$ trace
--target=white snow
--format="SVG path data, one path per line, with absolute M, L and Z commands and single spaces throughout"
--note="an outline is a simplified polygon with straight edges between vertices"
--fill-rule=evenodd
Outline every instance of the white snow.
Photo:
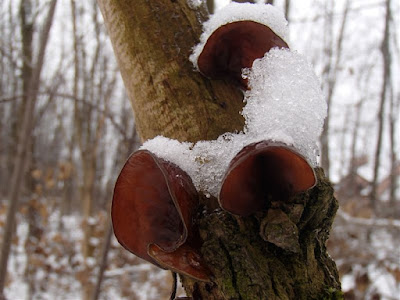
M 265 54 L 264 58 L 255 60 L 252 69 L 244 71 L 249 80 L 250 90 L 245 93 L 245 100 L 248 104 L 243 108 L 243 114 L 246 120 L 247 132 L 265 139 L 270 139 L 292 144 L 297 150 L 311 161 L 316 166 L 316 156 L 318 149 L 317 142 L 322 130 L 323 124 L 327 111 L 327 105 L 322 93 L 319 81 L 315 74 L 311 65 L 298 53 L 285 49 L 274 48 Z
M 187 1 L 188 6 L 192 9 L 195 9 L 201 6 L 204 2 L 204 0 L 187 0 Z
M 7 299 L 16 299 L 20 300 L 29 299 L 81 299 L 83 288 L 81 276 L 83 271 L 89 282 L 94 283 L 97 275 L 96 256 L 87 258 L 86 263 L 92 267 L 89 272 L 85 270 L 81 247 L 83 234 L 72 234 L 72 232 L 81 231 L 82 218 L 77 215 L 63 216 L 64 232 L 58 232 L 58 222 L 49 222 L 41 242 L 47 254 L 30 253 L 32 259 L 29 261 L 25 246 L 29 230 L 29 224 L 17 214 L 16 234 L 18 238 L 13 242 L 9 260 L 8 278 L 4 293 Z M 132 259 L 132 255 L 119 246 L 109 248 L 109 264 L 104 276 L 101 299 L 139 299 L 143 300 L 160 299 L 160 291 L 170 288 L 164 281 L 171 275 L 168 271 L 162 270 L 148 263 Z M 34 294 L 30 294 L 29 284 L 26 269 L 28 263 L 34 263 L 35 268 L 31 276 L 35 291 Z M 59 215 L 59 211 L 53 211 L 48 220 L 55 220 Z M 60 241 L 54 240 L 56 233 L 62 238 Z M 127 293 L 126 286 L 131 286 L 132 290 Z M 143 285 L 143 280 L 147 281 Z
M 380 268 L 374 264 L 368 265 L 368 273 L 371 278 L 372 283 L 370 289 L 373 290 L 377 290 L 382 295 L 382 299 L 399 299 L 400 291 L 400 285 L 396 283 L 396 280 L 392 274 L 385 272 Z
M 161 136 L 155 138 L 144 143 L 141 149 L 146 149 L 158 156 L 177 165 L 190 176 L 197 190 L 217 196 L 219 191 L 220 184 L 225 171 L 230 161 L 241 148 L 238 149 L 237 138 L 228 139 L 223 136 L 219 137 L 216 141 L 201 141 L 195 144 L 183 143 Z M 238 137 L 239 135 L 232 135 L 232 137 Z
M 241 21 L 250 20 L 267 26 L 276 34 L 288 43 L 288 31 L 287 22 L 282 12 L 278 9 L 271 5 L 244 3 L 238 3 L 232 2 L 212 15 L 208 21 L 203 24 L 203 32 L 200 38 L 200 43 L 194 47 L 193 52 L 189 59 L 197 69 L 197 60 L 211 34 L 220 27 L 226 24 Z
M 355 279 L 353 275 L 351 274 L 352 275 L 346 274 L 348 275 L 344 275 L 341 279 L 341 286 L 343 291 L 348 291 L 354 288 L 355 286 Z
M 195 144 L 179 142 L 165 137 L 159 136 L 144 143 L 141 149 L 146 149 L 159 157 L 176 164 L 191 177 L 197 190 L 217 197 L 221 186 L 222 181 L 230 162 L 239 151 L 247 145 L 264 140 L 278 141 L 295 147 L 312 165 L 316 165 L 318 148 L 316 143 L 321 132 L 326 112 L 326 103 L 323 98 L 319 82 L 310 64 L 299 54 L 286 49 L 271 49 L 262 59 L 255 60 L 252 69 L 245 69 L 245 75 L 248 79 L 251 89 L 245 92 L 245 106 L 242 113 L 246 123 L 242 133 L 225 133 L 216 140 L 212 141 L 200 141 Z
M 249 80 L 250 90 L 245 92 L 245 106 L 242 113 L 246 121 L 245 127 L 241 133 L 225 133 L 214 141 L 201 141 L 195 144 L 183 143 L 160 136 L 146 142 L 141 149 L 147 149 L 160 157 L 176 164 L 191 177 L 197 190 L 217 197 L 225 173 L 231 160 L 246 145 L 264 140 L 270 140 L 282 142 L 288 145 L 292 145 L 315 166 L 317 162 L 318 150 L 317 141 L 321 132 L 327 108 L 320 89 L 320 84 L 309 63 L 298 54 L 289 50 L 277 49 L 272 49 L 261 59 L 255 61 L 252 68 L 244 70 L 243 76 Z M 203 26 L 203 33 L 200 38 L 200 42 L 194 49 L 190 59 L 197 68 L 197 60 L 209 37 L 219 27 L 229 23 L 245 20 L 251 20 L 266 25 L 283 39 L 287 40 L 288 33 L 287 24 L 282 12 L 271 5 L 243 3 L 231 3 L 215 13 Z
M 8 264 L 8 276 L 11 282 L 8 286 L 6 284 L 4 294 L 5 292 L 6 299 L 27 299 L 28 291 L 28 286 L 25 281 L 23 276 L 17 276 L 20 274 L 24 274 L 27 262 L 27 258 L 24 247 L 28 234 L 29 228 L 26 222 L 17 224 L 16 235 L 19 239 L 19 243 L 15 246 L 15 251 L 11 251 Z

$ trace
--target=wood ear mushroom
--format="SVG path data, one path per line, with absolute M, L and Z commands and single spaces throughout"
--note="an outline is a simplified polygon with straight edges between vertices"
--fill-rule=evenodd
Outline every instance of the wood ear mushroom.
M 193 216 L 198 204 L 198 194 L 189 176 L 177 166 L 158 157 L 146 150 L 139 150 L 131 155 L 125 164 L 117 180 L 114 191 L 111 215 L 115 235 L 122 246 L 136 255 L 160 267 L 174 270 L 176 272 L 190 276 L 198 280 L 207 281 L 210 274 L 203 262 L 197 246 L 198 241 L 193 240 L 194 233 Z
M 313 187 L 316 183 L 316 179 L 313 168 L 309 164 L 306 159 L 297 152 L 294 148 L 278 142 L 266 141 L 254 143 L 243 148 L 234 158 L 231 162 L 225 175 L 219 195 L 219 203 L 223 209 L 236 215 L 247 216 L 258 211 L 267 209 L 270 202 L 275 201 L 286 201 L 295 194 L 305 191 Z
M 201 73 L 207 77 L 219 79 L 228 79 L 240 85 L 243 89 L 248 89 L 247 83 L 247 79 L 242 78 L 242 68 L 251 68 L 255 59 L 262 58 L 272 47 L 289 48 L 286 42 L 265 25 L 252 21 L 238 21 L 226 24 L 214 31 L 208 39 L 197 61 L 198 67 Z

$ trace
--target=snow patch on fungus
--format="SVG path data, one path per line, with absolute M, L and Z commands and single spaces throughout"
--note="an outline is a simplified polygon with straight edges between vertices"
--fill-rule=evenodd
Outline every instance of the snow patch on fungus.
M 200 141 L 195 144 L 185 142 L 181 143 L 175 140 L 160 136 L 145 142 L 141 148 L 148 150 L 160 157 L 176 164 L 192 178 L 194 185 L 198 191 L 211 194 L 216 197 L 220 190 L 223 178 L 231 161 L 239 151 L 249 144 L 267 140 L 281 142 L 297 149 L 312 165 L 316 167 L 318 150 L 317 141 L 322 129 L 324 119 L 326 115 L 327 107 L 321 91 L 319 82 L 310 64 L 298 53 L 285 49 L 274 48 L 262 58 L 255 61 L 252 68 L 244 70 L 244 76 L 249 79 L 250 89 L 245 92 L 245 99 L 246 104 L 242 111 L 246 124 L 242 133 L 225 133 L 216 140 L 210 141 Z
M 245 100 L 247 104 L 244 108 L 242 113 L 246 121 L 245 132 L 268 139 L 279 140 L 292 145 L 315 166 L 318 149 L 317 142 L 322 130 L 324 120 L 327 113 L 327 105 L 322 93 L 319 81 L 313 70 L 312 66 L 298 53 L 285 49 L 274 48 L 265 54 L 264 58 L 255 60 L 252 69 L 244 70 L 244 76 L 248 78 L 250 88 L 245 94 Z M 292 138 L 292 142 L 288 142 L 284 136 Z
M 220 10 L 215 14 L 211 16 L 209 20 L 203 24 L 203 32 L 200 38 L 200 43 L 194 47 L 192 55 L 189 58 L 196 68 L 198 68 L 197 63 L 198 58 L 202 51 L 208 39 L 215 30 L 226 24 L 241 21 L 253 21 L 264 25 L 270 28 L 274 33 L 287 42 L 288 38 L 288 31 L 287 22 L 282 12 L 278 9 L 271 5 L 262 4 L 240 3 L 232 2 Z

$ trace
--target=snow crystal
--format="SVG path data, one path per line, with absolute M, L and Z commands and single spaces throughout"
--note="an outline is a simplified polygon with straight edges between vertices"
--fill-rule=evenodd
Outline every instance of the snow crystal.
M 77 216 L 73 215 L 68 215 L 70 216 L 63 216 L 61 220 L 66 231 L 69 232 L 71 238 L 76 239 L 74 240 L 79 240 L 83 238 L 83 233 L 81 229 L 79 224 L 80 224 L 78 220 L 81 219 Z
M 341 278 L 342 289 L 345 293 L 346 292 L 354 288 L 355 286 L 355 279 L 353 274 L 349 274 L 345 275 Z
M 5 287 L 5 293 L 6 299 L 28 299 L 29 292 L 29 288 L 27 283 L 22 279 L 25 279 L 21 276 L 20 278 L 13 278 L 13 280 L 9 285 Z
M 92 236 L 89 240 L 89 242 L 91 246 L 95 246 L 96 247 L 100 245 L 100 241 L 99 238 L 93 237 Z
M 246 144 L 244 140 L 240 137 L 244 134 L 228 134 L 220 136 L 216 141 L 200 141 L 195 144 L 187 143 L 183 143 L 161 136 L 155 138 L 144 143 L 140 149 L 145 149 L 153 153 L 158 157 L 171 162 L 177 165 L 190 176 L 196 189 L 201 192 L 208 193 L 214 196 L 218 195 L 219 190 L 225 171 L 235 154 L 241 150 Z
M 171 139 L 162 136 L 158 136 L 153 139 L 146 141 L 140 149 L 145 149 L 153 153 L 159 157 L 166 160 L 174 163 L 187 173 L 190 174 L 192 169 L 191 156 L 192 156 L 190 148 L 194 145 L 188 142 L 180 143 L 179 141 Z
M 87 257 L 86 260 L 86 262 L 89 267 L 93 267 L 95 266 L 97 262 L 95 258 L 93 257 Z
M 91 225 L 92 226 L 97 224 L 97 222 L 96 218 L 92 217 L 89 217 L 87 220 L 88 225 Z
M 241 21 L 250 20 L 268 26 L 271 30 L 285 41 L 287 42 L 288 38 L 288 31 L 287 22 L 282 12 L 278 9 L 271 5 L 262 4 L 240 3 L 233 2 L 219 10 L 213 15 L 210 18 L 207 22 L 203 23 L 203 32 L 200 38 L 200 43 L 194 47 L 193 52 L 189 59 L 197 69 L 197 60 L 211 34 L 220 27 L 226 24 Z
M 188 6 L 192 9 L 195 9 L 201 6 L 204 2 L 204 0 L 187 0 L 187 1 Z
M 317 164 L 316 155 L 318 148 L 316 143 L 321 132 L 327 109 L 327 105 L 323 98 L 319 82 L 310 64 L 300 55 L 287 49 L 281 49 L 275 48 L 266 53 L 264 57 L 255 61 L 252 68 L 244 70 L 244 75 L 249 81 L 250 90 L 246 91 L 244 100 L 246 104 L 242 112 L 246 124 L 242 133 L 225 133 L 216 140 L 212 141 L 200 141 L 195 144 L 189 143 L 182 143 L 165 137 L 159 136 L 144 143 L 141 149 L 146 149 L 158 156 L 177 165 L 191 177 L 195 186 L 198 191 L 217 197 L 220 189 L 222 181 L 230 162 L 241 149 L 252 143 L 268 140 L 280 142 L 295 147 L 313 166 Z
M 249 79 L 250 90 L 245 93 L 245 100 L 248 104 L 243 108 L 243 115 L 246 120 L 247 131 L 252 134 L 265 139 L 275 140 L 291 144 L 315 165 L 316 161 L 316 153 L 318 149 L 316 143 L 321 133 L 327 110 L 327 105 L 323 97 L 319 81 L 314 72 L 311 65 L 298 53 L 285 49 L 274 48 L 265 54 L 264 58 L 255 60 L 252 68 L 244 71 L 245 76 Z

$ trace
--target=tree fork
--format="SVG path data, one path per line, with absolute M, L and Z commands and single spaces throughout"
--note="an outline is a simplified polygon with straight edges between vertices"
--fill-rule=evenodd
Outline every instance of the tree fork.
M 217 138 L 221 133 L 243 129 L 244 119 L 239 113 L 243 106 L 242 93 L 231 85 L 221 81 L 210 81 L 194 70 L 192 63 L 188 59 L 192 47 L 196 44 L 201 33 L 200 14 L 189 8 L 185 0 L 157 0 L 153 1 L 137 0 L 98 0 L 113 46 L 124 82 L 131 100 L 139 135 L 145 140 L 161 135 L 181 141 L 211 140 Z
M 196 282 L 187 277 L 181 276 L 186 292 L 194 299 L 342 299 L 336 266 L 327 253 L 325 246 L 337 207 L 332 188 L 321 169 L 317 169 L 318 185 L 307 193 L 297 196 L 288 203 L 271 203 L 268 211 L 244 218 L 237 217 L 218 209 L 216 199 L 203 197 L 203 206 L 196 220 L 203 240 L 202 253 L 214 275 L 210 283 Z M 184 0 L 98 0 L 114 49 L 123 79 L 134 110 L 136 124 L 142 141 L 161 135 L 181 141 L 213 140 L 223 133 L 243 129 L 243 117 L 239 113 L 243 106 L 243 94 L 227 82 L 208 79 L 195 71 L 188 58 L 201 33 L 201 24 L 204 14 L 192 10 Z

